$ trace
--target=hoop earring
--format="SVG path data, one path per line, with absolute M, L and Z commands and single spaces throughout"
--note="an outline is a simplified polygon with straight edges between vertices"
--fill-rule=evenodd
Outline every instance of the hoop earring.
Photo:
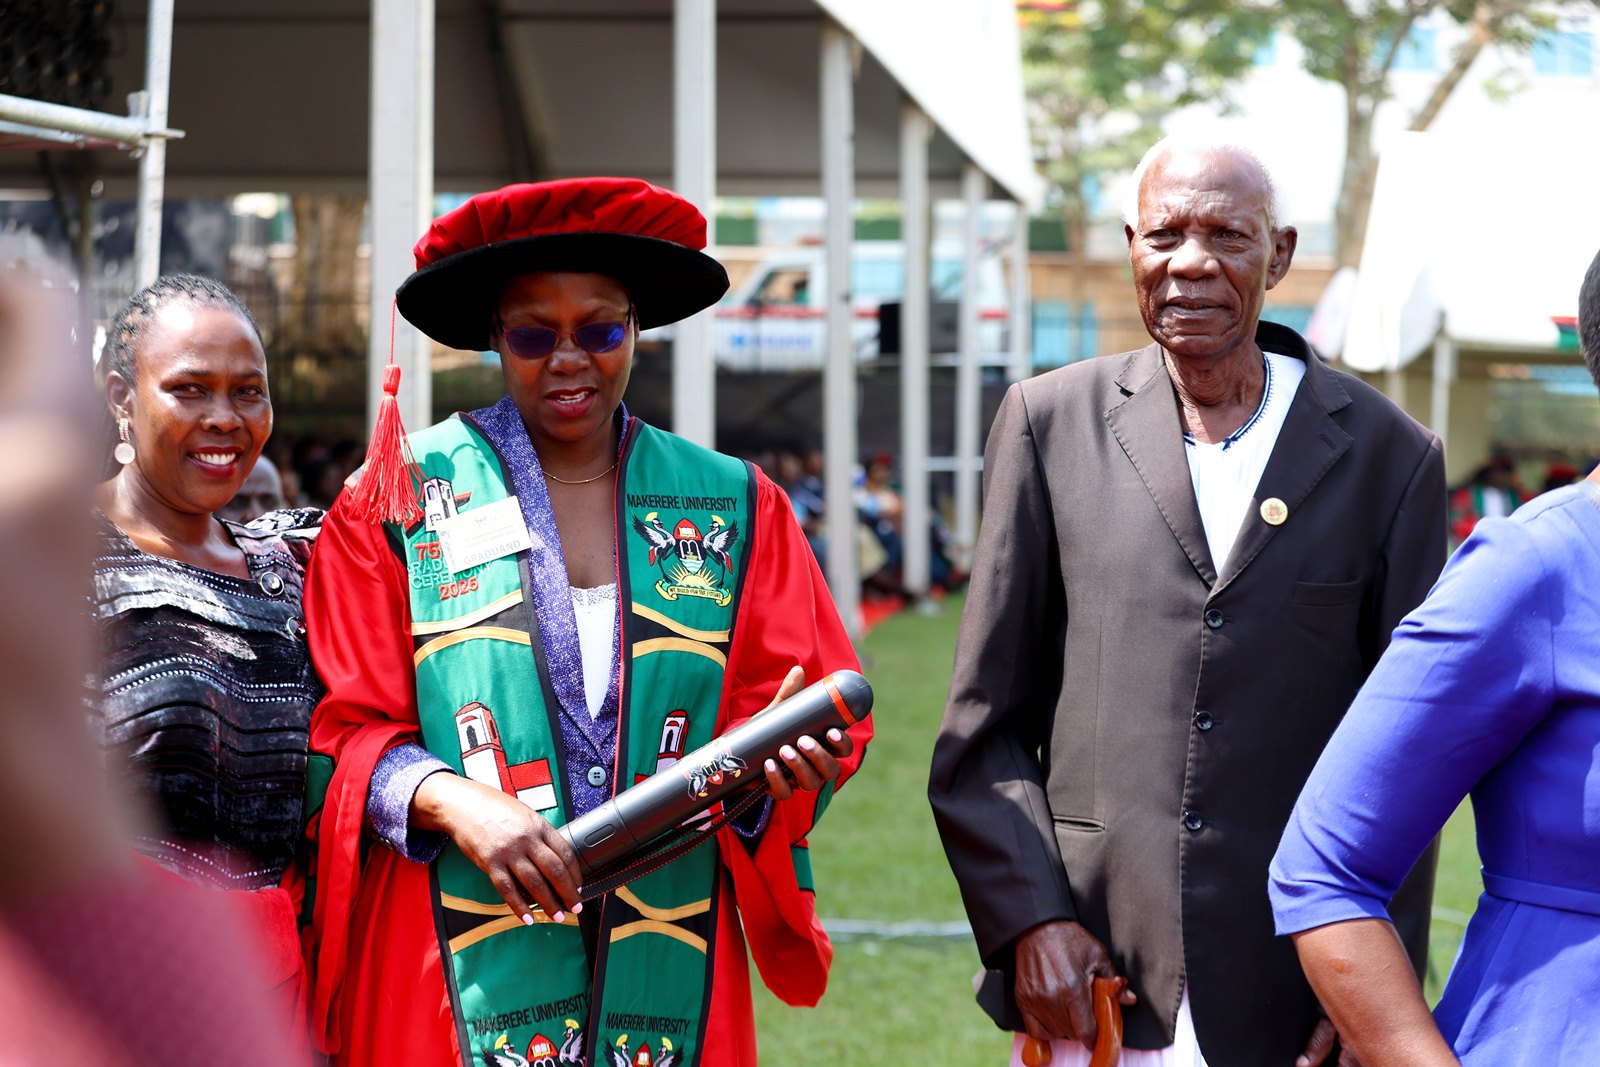
M 117 463 L 123 466 L 133 464 L 135 457 L 135 450 L 131 440 L 128 418 L 119 419 L 118 425 L 120 441 L 114 448 L 113 457 Z

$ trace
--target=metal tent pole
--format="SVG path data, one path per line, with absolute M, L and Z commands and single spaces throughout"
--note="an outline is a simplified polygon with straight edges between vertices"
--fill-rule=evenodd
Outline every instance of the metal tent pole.
M 1009 339 L 1010 357 L 1010 380 L 1019 381 L 1032 375 L 1031 328 L 1031 292 L 1029 254 L 1029 218 L 1027 208 L 1021 201 L 1017 201 L 1012 240 L 1011 302 Z
M 928 153 L 931 125 L 925 113 L 909 100 L 902 105 L 900 137 L 900 178 L 902 202 L 902 238 L 905 259 L 904 284 L 900 322 L 901 395 L 901 472 L 903 499 L 903 584 L 914 593 L 925 594 L 930 586 L 930 491 L 928 467 L 930 403 L 929 380 L 930 340 L 929 230 L 930 220 Z
M 699 206 L 708 220 L 708 242 L 715 243 L 716 111 L 716 0 L 676 0 L 674 15 L 674 178 L 675 190 Z M 716 422 L 714 343 L 714 312 L 709 309 L 679 323 L 675 328 L 672 377 L 672 426 L 676 433 L 707 448 L 714 445 Z
M 166 152 L 166 140 L 162 135 L 144 138 L 140 160 L 136 209 L 135 264 L 134 278 L 135 288 L 140 289 L 154 282 L 159 275 Z M 168 117 L 174 0 L 148 0 L 145 84 L 141 101 L 143 125 L 146 130 L 165 130 Z
M 960 302 L 957 381 L 956 386 L 955 539 L 962 569 L 970 569 L 977 529 L 980 398 L 979 308 L 978 275 L 981 211 L 987 180 L 977 165 L 969 161 L 963 169 L 962 190 L 965 208 L 963 281 Z
M 1442 450 L 1448 460 L 1449 452 L 1451 391 L 1457 376 L 1457 356 L 1456 349 L 1442 322 L 1433 344 L 1432 355 L 1433 359 L 1430 398 L 1430 427 L 1439 439 Z
M 130 94 L 131 115 L 122 116 L 39 101 L 0 93 L 0 125 L 5 131 L 47 137 L 61 144 L 79 146 L 85 141 L 100 140 L 138 146 L 147 137 L 182 137 L 182 132 L 152 125 L 143 115 L 145 96 L 142 92 Z
M 435 0 L 373 0 L 371 11 L 371 88 L 369 164 L 369 220 L 371 235 L 367 403 L 368 426 L 373 423 L 382 395 L 382 380 L 390 349 L 390 325 L 393 294 L 413 268 L 412 247 L 432 219 Z M 400 407 L 407 430 L 416 431 L 432 423 L 431 351 L 428 340 L 398 315 L 394 316 L 393 359 L 401 369 Z
M 827 339 L 823 389 L 824 403 L 825 496 L 827 517 L 826 576 L 834 601 L 850 634 L 861 632 L 859 608 L 860 583 L 852 477 L 857 448 L 857 365 L 852 331 L 851 254 L 854 188 L 853 87 L 851 40 L 847 32 L 831 20 L 823 21 L 820 58 L 822 186 L 826 203 L 826 307 Z

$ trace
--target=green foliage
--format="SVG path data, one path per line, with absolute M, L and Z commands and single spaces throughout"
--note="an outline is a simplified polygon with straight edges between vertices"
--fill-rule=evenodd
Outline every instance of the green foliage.
M 1337 83 L 1356 93 L 1370 107 L 1389 96 L 1389 74 L 1397 48 L 1420 21 L 1436 12 L 1446 14 L 1460 26 L 1479 19 L 1497 44 L 1530 47 L 1538 32 L 1553 25 L 1553 16 L 1540 10 L 1529 0 L 1386 0 L 1353 6 L 1338 0 L 1285 0 L 1274 5 L 1273 19 L 1279 32 L 1297 39 L 1305 49 L 1304 69 L 1317 78 Z
M 1264 13 L 1217 0 L 1197 0 L 1181 5 L 1139 3 L 1128 0 L 1093 0 L 1059 12 L 1024 12 L 1021 32 L 1025 81 L 1038 159 L 1045 174 L 1058 191 L 1068 221 L 1082 217 L 1087 181 L 1130 166 L 1159 135 L 1159 122 L 1169 111 L 1200 101 L 1225 102 L 1225 86 L 1248 71 L 1258 50 L 1270 36 L 1270 20 Z
M 1469 31 L 1445 62 L 1433 95 L 1409 121 L 1424 129 L 1487 42 L 1525 49 L 1554 24 L 1552 0 L 1250 0 L 1242 3 L 1195 0 L 1144 4 L 1130 0 L 1088 0 L 1080 4 L 1020 4 L 1024 74 L 1038 161 L 1059 195 L 1068 232 L 1083 224 L 1087 191 L 1098 176 L 1126 170 L 1159 135 L 1161 119 L 1174 109 L 1204 101 L 1226 111 L 1228 85 L 1250 71 L 1258 50 L 1276 34 L 1296 38 L 1302 47 L 1306 72 L 1343 87 L 1347 102 L 1346 139 L 1350 154 L 1338 207 L 1341 261 L 1353 263 L 1358 255 L 1375 165 L 1372 116 L 1391 95 L 1390 74 L 1401 44 L 1419 21 L 1442 12 Z M 1489 91 L 1505 91 L 1505 82 L 1495 81 Z
M 1428 971 L 1425 991 L 1428 1004 L 1436 1004 L 1482 889 L 1479 858 L 1476 845 L 1475 826 L 1470 802 L 1464 801 L 1443 830 L 1430 930 Z

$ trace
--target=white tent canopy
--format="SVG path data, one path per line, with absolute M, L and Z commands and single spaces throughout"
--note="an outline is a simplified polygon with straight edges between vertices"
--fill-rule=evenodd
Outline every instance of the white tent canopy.
M 434 190 L 475 191 L 522 179 L 622 173 L 673 186 L 708 210 L 716 194 L 823 194 L 828 203 L 831 279 L 824 414 L 829 512 L 851 516 L 850 468 L 857 445 L 856 363 L 849 331 L 849 218 L 854 197 L 907 194 L 906 216 L 927 217 L 929 195 L 961 193 L 974 219 L 991 185 L 1026 206 L 1036 206 L 1041 184 L 1032 169 L 1012 0 L 605 0 L 273 0 L 178 0 L 173 10 L 122 5 L 116 15 L 120 49 L 109 70 L 117 98 L 141 86 L 145 22 L 171 32 L 171 124 L 188 132 L 166 160 L 166 183 L 178 195 L 367 189 L 372 233 L 371 322 L 384 321 L 390 294 L 409 269 L 408 249 L 429 218 Z M 674 356 L 674 429 L 705 444 L 714 434 L 710 334 L 699 316 L 680 323 Z M 975 325 L 960 346 L 966 396 L 958 422 L 958 530 L 976 526 L 978 352 Z M 404 369 L 400 403 L 416 427 L 432 414 L 428 348 L 413 329 L 399 324 L 386 356 Z M 848 624 L 855 625 L 858 576 L 852 538 L 835 537 L 828 561 L 829 584 Z M 46 184 L 31 153 L 0 154 L 0 187 Z M 907 429 L 908 483 L 925 481 L 925 422 Z M 369 338 L 369 409 L 375 412 L 386 352 L 377 330 Z M 133 186 L 130 161 L 107 155 L 96 166 L 112 190 Z M 139 184 L 141 199 L 161 195 L 150 152 Z M 926 524 L 920 494 L 912 493 L 905 520 L 913 530 Z M 907 319 L 925 318 L 927 293 L 909 292 Z M 907 335 L 905 362 L 927 364 L 926 337 L 915 345 Z M 972 285 L 963 296 L 963 320 L 976 324 L 977 304 Z M 913 589 L 927 561 L 911 551 L 906 564 Z M 1019 211 L 1016 243 L 1024 248 L 1026 215 Z M 975 278 L 975 249 L 969 249 L 967 277 Z M 1017 271 L 1018 316 L 1026 290 Z M 908 401 L 925 412 L 925 394 Z
M 725 195 L 817 195 L 820 191 L 818 54 L 823 23 L 831 16 L 860 42 L 855 92 L 856 184 L 861 196 L 894 196 L 899 188 L 900 107 L 904 96 L 917 102 L 935 124 L 928 164 L 936 195 L 956 197 L 964 162 L 976 163 L 1006 195 L 1033 204 L 1039 193 L 1025 122 L 1014 7 L 1000 0 L 717 0 L 717 191 Z M 626 174 L 673 183 L 673 2 L 661 0 L 436 0 L 434 185 L 439 190 L 472 192 L 514 180 L 594 174 Z M 171 123 L 187 134 L 168 151 L 168 195 L 218 195 L 254 191 L 360 191 L 368 182 L 371 0 L 176 0 L 172 42 Z M 133 0 L 117 5 L 111 110 L 142 84 L 146 3 Z M 44 187 L 33 153 L 0 153 L 0 187 Z M 105 152 L 98 161 L 114 194 L 131 192 L 134 163 Z
M 1024 93 L 1015 7 L 1009 0 L 817 0 L 822 7 L 863 45 L 967 158 L 1031 211 L 1037 209 L 1044 185 L 1033 165 L 1025 111 L 1018 105 Z
M 1366 372 L 1397 371 L 1430 352 L 1440 334 L 1457 348 L 1570 361 L 1571 355 L 1557 355 L 1558 330 L 1553 318 L 1575 316 L 1579 283 L 1600 245 L 1600 210 L 1595 209 L 1595 184 L 1600 171 L 1600 147 L 1577 130 L 1563 143 L 1492 144 L 1422 133 L 1404 134 L 1385 147 L 1377 179 L 1366 240 L 1341 356 L 1347 367 Z

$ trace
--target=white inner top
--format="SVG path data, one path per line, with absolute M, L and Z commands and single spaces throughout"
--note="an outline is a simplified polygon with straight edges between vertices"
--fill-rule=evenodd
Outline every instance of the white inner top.
M 1249 509 L 1256 506 L 1253 498 L 1294 397 L 1305 374 L 1305 364 L 1296 358 L 1266 351 L 1264 392 L 1261 404 L 1253 416 L 1220 443 L 1198 443 L 1185 432 L 1186 453 L 1197 504 L 1215 571 L 1221 576 Z
M 590 588 L 569 587 L 573 606 L 581 654 L 586 700 L 591 718 L 597 717 L 603 705 L 612 681 L 617 603 L 617 585 L 608 585 Z

